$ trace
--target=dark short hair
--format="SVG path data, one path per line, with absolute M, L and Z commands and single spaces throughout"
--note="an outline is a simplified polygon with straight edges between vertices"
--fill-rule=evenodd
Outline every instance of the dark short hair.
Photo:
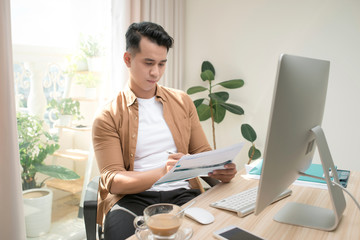
M 165 31 L 163 27 L 157 24 L 150 22 L 141 22 L 139 23 L 132 23 L 129 27 L 125 35 L 126 39 L 126 51 L 130 50 L 135 53 L 140 51 L 140 47 L 139 44 L 142 37 L 147 37 L 151 41 L 161 46 L 165 46 L 168 52 L 172 46 L 174 41 L 172 37 Z

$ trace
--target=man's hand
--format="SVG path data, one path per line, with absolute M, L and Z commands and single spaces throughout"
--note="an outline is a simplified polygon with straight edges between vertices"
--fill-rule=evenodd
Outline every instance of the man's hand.
M 231 179 L 235 177 L 236 173 L 237 173 L 236 166 L 234 163 L 229 163 L 229 164 L 224 165 L 225 169 L 219 169 L 209 173 L 208 176 L 216 179 L 226 183 L 231 181 Z
M 165 173 L 169 172 L 176 164 L 179 159 L 186 154 L 180 153 L 173 153 L 168 155 L 168 159 L 165 165 L 165 169 L 166 171 Z

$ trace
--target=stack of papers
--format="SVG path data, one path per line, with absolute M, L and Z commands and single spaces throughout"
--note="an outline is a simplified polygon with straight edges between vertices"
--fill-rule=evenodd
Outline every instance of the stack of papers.
M 313 188 L 327 189 L 327 185 L 325 180 L 321 180 L 305 176 L 301 176 L 292 184 L 296 185 L 305 186 L 315 187 Z M 263 160 L 259 159 L 246 167 L 247 175 L 248 178 L 259 179 L 261 174 Z M 324 177 L 322 165 L 320 164 L 311 164 L 311 165 L 307 170 L 305 173 L 311 175 L 319 177 Z
M 154 185 L 157 185 L 181 180 L 185 180 L 193 178 L 200 176 L 208 176 L 208 173 L 216 169 L 224 169 L 224 165 L 231 163 L 243 147 L 244 143 L 239 143 L 226 148 L 205 152 L 200 153 L 192 155 L 184 155 L 170 171 L 156 182 Z

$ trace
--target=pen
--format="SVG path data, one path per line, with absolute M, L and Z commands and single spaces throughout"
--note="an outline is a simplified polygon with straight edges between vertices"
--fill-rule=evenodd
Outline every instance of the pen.
M 170 154 L 174 154 L 176 153 L 170 150 L 167 150 L 166 153 Z

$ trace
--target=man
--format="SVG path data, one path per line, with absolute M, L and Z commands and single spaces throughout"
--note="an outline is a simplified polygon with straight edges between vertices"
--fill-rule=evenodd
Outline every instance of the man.
M 104 233 L 105 239 L 124 239 L 134 234 L 133 215 L 142 215 L 143 210 L 149 205 L 164 202 L 182 205 L 200 194 L 196 181 L 181 181 L 152 187 L 155 182 L 167 173 L 184 154 L 192 154 L 211 150 L 198 118 L 195 106 L 189 96 L 181 91 L 164 87 L 157 84 L 164 73 L 167 61 L 167 53 L 173 44 L 173 40 L 160 25 L 148 22 L 132 23 L 126 34 L 126 51 L 124 55 L 124 61 L 129 71 L 128 88 L 118 94 L 117 98 L 110 102 L 95 119 L 93 126 L 93 145 L 101 176 L 99 188 L 98 214 L 97 223 L 102 224 L 105 216 Z M 236 174 L 236 168 L 234 164 L 228 164 L 224 170 L 215 170 L 208 176 L 228 183 Z M 177 152 L 169 155 L 168 151 Z

